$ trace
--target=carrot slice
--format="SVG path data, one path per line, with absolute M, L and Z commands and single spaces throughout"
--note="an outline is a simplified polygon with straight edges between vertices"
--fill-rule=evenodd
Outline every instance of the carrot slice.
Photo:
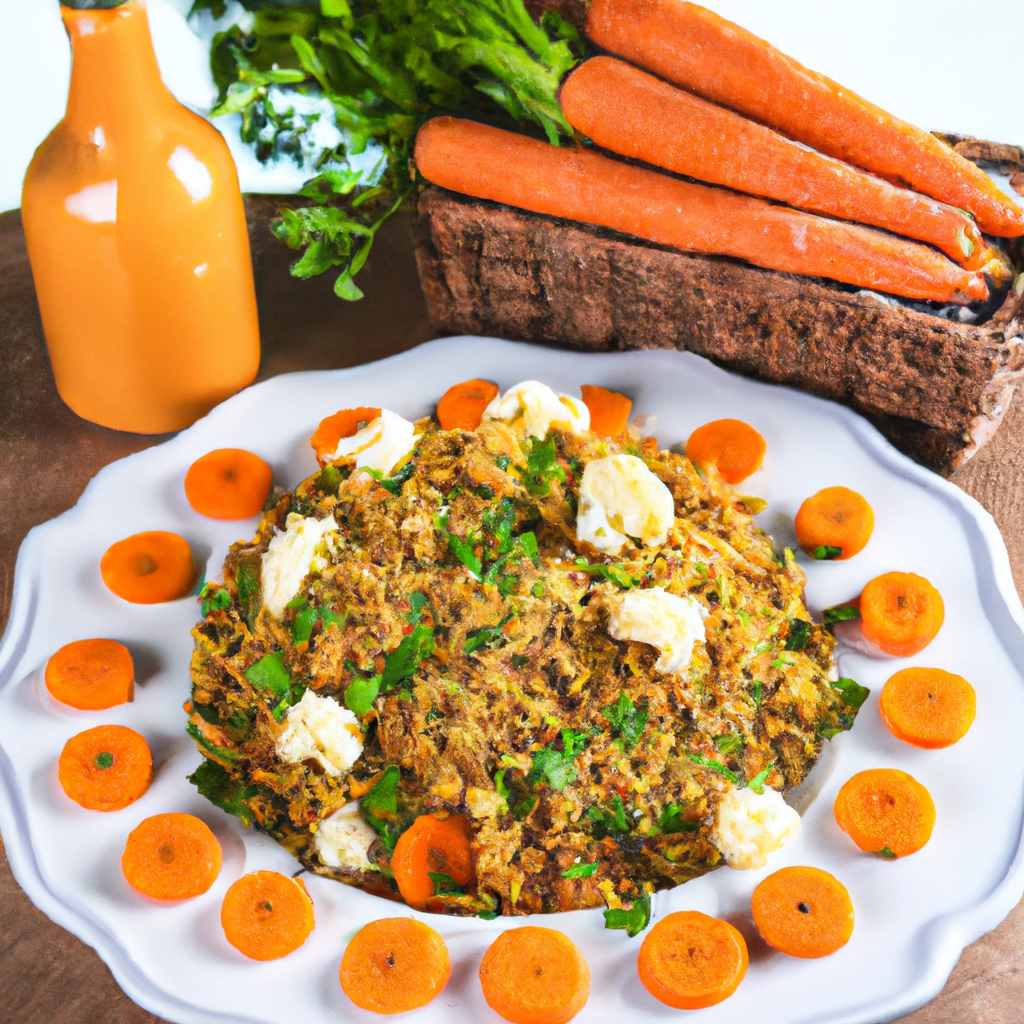
M 733 994 L 745 975 L 748 965 L 748 950 L 742 935 L 728 922 L 694 911 L 682 911 L 671 914 L 655 924 L 644 940 L 638 957 L 638 972 L 644 987 L 659 1001 L 677 1009 L 699 1009 L 719 1003 Z
M 435 894 L 435 885 L 431 873 L 450 876 L 459 886 L 467 886 L 475 877 L 471 843 L 471 827 L 466 818 L 457 815 L 441 820 L 432 815 L 420 815 L 399 838 L 391 859 L 391 866 L 402 897 L 412 907 L 422 909 Z
M 364 426 L 381 416 L 381 408 L 360 407 L 342 410 L 322 420 L 310 440 L 320 466 L 325 465 L 331 460 L 341 439 L 353 436 Z
M 124 877 L 135 890 L 148 897 L 163 901 L 174 901 L 192 898 L 208 891 L 218 876 L 222 863 L 222 852 L 219 842 L 206 824 L 193 815 L 181 813 L 163 813 L 146 818 L 129 835 L 121 861 Z
M 870 505 L 860 494 L 845 487 L 833 486 L 822 490 L 805 500 L 798 511 L 794 523 L 797 540 L 806 553 L 818 559 L 846 560 L 860 552 L 871 537 L 874 526 L 874 514 Z
M 840 827 L 849 834 L 860 850 L 879 854 L 888 860 L 912 854 L 923 847 L 930 838 L 935 823 L 935 805 L 927 789 L 907 773 L 894 769 L 871 769 L 856 774 L 841 787 L 834 803 L 835 818 Z
M 67 741 L 58 760 L 58 777 L 67 796 L 84 808 L 100 811 L 112 811 L 124 808 L 142 796 L 149 787 L 152 775 L 152 756 L 146 740 L 137 732 L 122 725 L 103 725 L 81 732 Z
M 873 579 L 865 586 L 860 596 L 861 626 L 864 636 L 887 654 L 904 657 L 918 653 L 935 638 L 944 621 L 944 604 L 941 596 L 929 581 L 912 573 L 889 572 Z
M 496 1013 L 513 1024 L 564 1024 L 573 1018 L 588 1001 L 590 990 L 590 972 L 587 962 L 572 941 L 558 931 L 536 926 L 527 926 L 504 931 L 489 947 L 480 964 L 479 975 L 485 1000 Z
M 897 672 L 886 682 L 880 697 L 879 708 L 883 722 L 896 738 L 911 745 L 929 749 L 943 748 L 958 742 L 969 730 L 976 714 L 976 693 L 970 683 L 962 677 L 937 668 L 911 667 Z
M 975 215 L 983 232 L 1012 238 L 1024 234 L 1024 210 L 1012 202 L 982 170 L 927 132 L 898 119 L 827 78 L 808 69 L 749 32 L 696 4 L 674 0 L 594 0 L 588 12 L 587 33 L 596 44 L 690 91 L 775 128 L 812 148 L 890 179 L 904 181 L 918 191 Z
M 314 928 L 313 904 L 305 885 L 299 880 L 274 871 L 261 870 L 245 875 L 233 882 L 226 892 L 221 909 L 221 924 L 228 942 L 250 959 L 263 961 L 282 958 L 300 947 Z
M 132 701 L 134 690 L 134 667 L 130 653 L 124 645 L 109 639 L 86 639 L 69 643 L 58 650 L 47 662 L 44 677 L 47 690 L 56 701 L 81 710 L 100 710 Z
M 429 181 L 459 193 L 508 204 L 529 211 L 602 226 L 679 249 L 739 257 L 761 267 L 831 279 L 912 298 L 964 303 L 986 298 L 989 292 L 982 273 L 966 271 L 930 248 L 859 225 L 828 219 L 729 191 L 687 182 L 603 156 L 591 150 L 559 147 L 497 128 L 449 117 L 437 117 L 418 130 L 414 156 L 419 171 Z
M 804 147 L 765 126 L 684 91 L 612 57 L 597 56 L 580 65 L 563 84 L 560 94 L 561 109 L 571 124 L 605 149 L 710 183 L 782 201 L 794 207 L 878 227 L 937 246 L 957 262 L 975 271 L 985 266 L 987 245 L 976 225 L 965 213 Z
M 389 918 L 372 922 L 361 929 L 348 944 L 341 962 L 340 981 L 343 990 L 357 1007 L 383 1014 L 401 1013 L 424 1006 L 442 991 L 451 973 L 450 957 L 443 938 L 429 926 L 410 918 Z
M 261 512 L 272 485 L 272 469 L 263 459 L 251 452 L 240 449 L 219 449 L 202 456 L 192 464 L 185 476 L 184 487 L 189 504 L 197 513 L 219 520 L 234 520 L 250 518 Z
M 195 569 L 192 553 L 187 542 L 177 534 L 165 531 L 150 531 L 133 535 L 115 543 L 102 556 L 100 567 L 104 583 L 114 594 L 131 603 L 144 604 L 160 603 L 179 599 L 189 594 L 194 583 Z
M 752 898 L 752 916 L 761 935 L 769 945 L 792 956 L 803 958 L 815 958 L 827 956 L 846 944 L 852 934 L 854 925 L 854 909 L 847 890 L 833 875 L 808 865 L 782 868 L 763 879 L 755 889 Z
M 437 407 L 437 418 L 443 430 L 475 430 L 480 424 L 484 411 L 498 393 L 498 387 L 490 381 L 479 379 L 473 379 L 451 386 L 439 401 Z
M 734 419 L 721 419 L 706 424 L 696 429 L 690 436 L 686 444 L 686 456 L 700 468 L 716 464 L 721 477 L 732 485 L 741 482 L 760 468 L 767 449 L 766 441 L 754 428 L 742 421 Z
M 594 385 L 582 385 L 581 390 L 582 397 L 590 413 L 590 430 L 598 435 L 610 438 L 616 438 L 625 430 L 632 407 L 632 401 L 624 395 Z

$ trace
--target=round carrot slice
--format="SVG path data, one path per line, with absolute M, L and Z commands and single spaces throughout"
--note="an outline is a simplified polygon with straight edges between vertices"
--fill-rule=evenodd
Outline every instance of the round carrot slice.
M 134 666 L 128 649 L 116 641 L 105 639 L 85 639 L 70 643 L 59 649 L 47 662 L 44 677 L 47 690 L 56 701 L 81 710 L 100 710 L 132 701 L 134 688 Z
M 498 394 L 498 387 L 490 381 L 479 379 L 473 379 L 451 386 L 439 401 L 437 407 L 437 418 L 443 430 L 475 430 L 480 424 L 485 409 Z
M 163 813 L 144 819 L 130 834 L 121 860 L 123 873 L 129 884 L 140 893 L 156 900 L 169 901 L 189 899 L 206 892 L 217 878 L 222 864 L 222 852 L 219 842 L 206 824 L 192 815 L 181 813 Z
M 913 667 L 898 671 L 887 681 L 881 693 L 879 707 L 883 722 L 896 738 L 913 746 L 931 749 L 947 747 L 959 741 L 969 730 L 976 714 L 976 693 L 970 683 L 962 677 L 937 668 Z
M 219 449 L 202 456 L 191 465 L 185 476 L 184 487 L 187 499 L 194 511 L 211 518 L 221 520 L 236 520 L 249 518 L 258 514 L 262 511 L 272 484 L 272 469 L 263 459 L 251 452 L 240 449 Z
M 590 430 L 598 435 L 610 438 L 616 438 L 625 430 L 632 407 L 632 401 L 627 396 L 594 385 L 582 385 L 581 390 L 582 397 L 590 412 Z
M 372 922 L 360 930 L 347 946 L 341 962 L 340 973 L 341 987 L 354 1004 L 360 1008 L 383 1014 L 401 1013 L 426 1005 L 443 989 L 451 973 L 450 957 L 443 938 L 429 926 L 410 918 L 390 918 Z
M 935 806 L 927 789 L 907 773 L 894 769 L 871 769 L 856 774 L 841 787 L 834 803 L 835 820 L 861 850 L 879 854 L 886 859 L 894 859 L 914 853 L 928 842 L 935 823 Z
M 485 1000 L 494 1011 L 513 1024 L 564 1024 L 575 1016 L 588 1001 L 590 989 L 590 971 L 586 961 L 578 949 L 564 934 L 548 928 L 528 926 L 506 930 L 489 947 L 480 964 L 479 975 Z
M 677 1009 L 699 1009 L 719 1003 L 733 994 L 745 975 L 748 965 L 748 950 L 742 935 L 728 922 L 694 911 L 682 911 L 671 914 L 654 925 L 644 940 L 638 957 L 638 970 L 641 982 L 656 999 Z
M 806 866 L 795 866 L 781 869 L 763 879 L 755 889 L 752 898 L 752 915 L 759 932 L 768 944 L 785 953 L 802 958 L 815 958 L 827 956 L 847 943 L 853 932 L 854 913 L 847 889 L 834 876 L 817 868 Z
M 874 526 L 874 514 L 870 505 L 860 494 L 845 487 L 837 486 L 823 489 L 803 502 L 795 518 L 796 539 L 807 554 L 819 559 L 844 560 L 851 558 L 865 547 L 872 534 Z
M 82 732 L 68 740 L 61 753 L 58 764 L 58 777 L 67 796 L 84 808 L 100 811 L 112 811 L 124 808 L 142 796 L 148 788 L 152 777 L 152 756 L 146 740 L 137 732 L 122 725 L 103 725 Z
M 391 865 L 400 893 L 408 905 L 421 910 L 435 893 L 435 885 L 431 873 L 450 876 L 459 886 L 467 886 L 475 876 L 471 844 L 471 827 L 466 818 L 456 815 L 440 821 L 434 815 L 420 815 L 399 838 L 391 859 Z
M 310 440 L 320 466 L 326 465 L 331 460 L 342 438 L 354 436 L 361 428 L 381 416 L 381 408 L 360 407 L 342 410 L 322 420 Z
M 700 427 L 691 434 L 686 444 L 686 455 L 693 463 L 702 468 L 716 464 L 721 477 L 730 484 L 739 483 L 758 470 L 762 464 L 767 448 L 766 440 L 752 427 L 743 421 L 733 419 L 724 419 L 711 422 Z
M 941 596 L 928 580 L 912 573 L 890 572 L 873 579 L 865 586 L 860 596 L 861 626 L 864 636 L 887 654 L 904 657 L 918 653 L 935 638 L 944 621 L 944 604 Z
M 150 531 L 133 535 L 115 543 L 104 553 L 100 565 L 103 581 L 114 594 L 131 603 L 144 604 L 160 603 L 179 599 L 189 594 L 193 587 L 195 570 L 192 553 L 187 542 L 177 534 L 165 531 Z
M 234 882 L 227 890 L 221 907 L 221 923 L 227 940 L 248 958 L 264 961 L 282 958 L 300 947 L 314 928 L 313 904 L 305 885 L 299 880 L 274 871 L 262 870 L 245 875 Z

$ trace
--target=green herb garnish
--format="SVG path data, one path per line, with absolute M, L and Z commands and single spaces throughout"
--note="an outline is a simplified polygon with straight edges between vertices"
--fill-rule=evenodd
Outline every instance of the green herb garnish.
M 698 831 L 700 827 L 699 823 L 682 818 L 683 809 L 674 803 L 662 807 L 659 816 L 659 827 L 660 831 L 667 834 L 680 833 L 686 833 Z
M 591 863 L 582 863 L 573 865 L 561 874 L 561 878 L 572 879 L 577 879 L 589 877 L 596 873 L 599 868 L 599 862 L 593 862 Z
M 609 908 L 604 911 L 605 929 L 625 930 L 630 938 L 639 934 L 648 926 L 650 919 L 650 897 L 646 893 L 634 902 L 629 908 L 615 909 Z
M 586 572 L 592 575 L 599 576 L 612 582 L 625 589 L 636 587 L 640 583 L 640 579 L 630 576 L 621 564 L 588 563 L 585 558 L 579 557 L 574 560 L 574 570 Z
M 691 753 L 689 756 L 690 760 L 700 766 L 717 772 L 738 786 L 741 781 L 739 776 L 720 762 L 704 755 Z
M 601 708 L 601 714 L 610 724 L 614 733 L 622 740 L 623 750 L 628 751 L 637 745 L 649 718 L 646 699 L 642 699 L 637 705 L 623 690 L 616 703 Z
M 814 558 L 818 560 L 833 560 L 842 555 L 843 548 L 826 545 L 818 545 L 814 551 Z
M 507 640 L 502 632 L 504 626 L 517 614 L 513 611 L 507 614 L 501 621 L 494 625 L 475 629 L 468 632 L 463 647 L 464 653 L 473 653 L 483 648 L 493 649 L 503 645 Z
M 785 650 L 790 651 L 798 651 L 806 649 L 807 644 L 810 638 L 811 623 L 807 621 L 798 619 L 789 620 L 789 633 L 785 645 Z
M 562 750 L 556 750 L 551 744 L 533 753 L 530 770 L 527 774 L 527 781 L 534 785 L 546 785 L 560 791 L 576 780 L 577 776 L 573 763 L 576 757 L 584 748 L 590 737 L 590 732 L 579 733 L 567 728 L 561 730 Z
M 449 895 L 465 895 L 467 891 L 466 888 L 460 885 L 448 874 L 436 872 L 428 872 L 428 875 L 434 887 L 434 894 L 438 896 Z
M 615 792 L 606 809 L 592 807 L 588 809 L 588 816 L 595 826 L 594 833 L 595 837 L 602 838 L 608 834 L 625 834 L 632 830 L 632 821 L 627 817 L 621 796 Z
M 196 786 L 200 794 L 216 806 L 230 814 L 239 818 L 246 825 L 251 825 L 254 817 L 252 811 L 242 802 L 258 793 L 257 786 L 244 787 L 241 782 L 235 779 L 221 765 L 209 760 L 204 760 L 192 774 L 187 777 L 188 781 Z
M 823 620 L 825 625 L 829 626 L 839 622 L 851 620 L 860 617 L 860 611 L 856 606 L 850 605 L 839 605 L 827 608 L 823 612 Z

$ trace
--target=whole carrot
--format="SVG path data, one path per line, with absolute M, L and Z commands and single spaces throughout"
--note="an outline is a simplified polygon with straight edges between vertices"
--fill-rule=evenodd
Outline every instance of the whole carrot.
M 954 260 L 975 271 L 985 265 L 987 247 L 976 225 L 962 212 L 809 149 L 760 124 L 682 90 L 614 58 L 598 56 L 579 66 L 563 84 L 560 96 L 562 110 L 570 124 L 605 149 L 708 182 L 784 202 L 798 208 L 874 226 L 936 245 Z
M 900 180 L 926 195 L 973 213 L 984 232 L 1013 238 L 1024 234 L 1024 210 L 1012 202 L 985 173 L 929 133 L 900 120 L 820 74 L 807 69 L 756 36 L 699 5 L 679 0 L 594 0 L 588 13 L 587 34 L 600 46 L 702 96 L 761 121 L 822 152 L 891 179 Z
M 917 299 L 964 303 L 987 298 L 988 290 L 982 274 L 967 272 L 931 249 L 860 226 L 831 220 L 720 189 L 690 183 L 604 157 L 596 152 L 554 146 L 525 136 L 458 118 L 440 117 L 427 122 L 418 133 L 415 148 L 416 166 L 427 180 L 454 191 L 532 211 L 609 228 L 678 249 L 739 257 L 759 266 L 787 272 L 824 277 L 854 285 Z

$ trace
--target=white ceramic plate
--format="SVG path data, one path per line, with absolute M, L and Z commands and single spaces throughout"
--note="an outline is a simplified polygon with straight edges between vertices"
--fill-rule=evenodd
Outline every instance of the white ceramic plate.
M 201 759 L 184 730 L 194 599 L 155 606 L 128 605 L 104 589 L 98 570 L 100 555 L 115 540 L 148 528 L 180 532 L 215 576 L 231 541 L 252 535 L 255 523 L 215 523 L 192 512 L 183 495 L 182 479 L 193 459 L 216 447 L 245 447 L 271 462 L 277 482 L 290 488 L 316 469 L 307 439 L 321 417 L 347 406 L 378 402 L 412 419 L 427 414 L 449 384 L 472 377 L 494 378 L 502 387 L 533 377 L 566 392 L 592 382 L 631 394 L 636 411 L 658 416 L 657 437 L 667 447 L 707 420 L 733 415 L 751 423 L 767 438 L 772 466 L 764 524 L 780 545 L 793 544 L 791 519 L 803 498 L 828 485 L 845 484 L 864 494 L 876 510 L 876 533 L 865 551 L 849 562 L 808 565 L 808 601 L 813 611 L 854 596 L 868 578 L 893 569 L 928 576 L 946 599 L 946 624 L 935 641 L 916 659 L 876 661 L 845 651 L 840 670 L 873 689 L 852 732 L 833 740 L 814 775 L 820 790 L 805 812 L 802 837 L 758 872 L 718 871 L 654 898 L 654 917 L 692 908 L 743 923 L 753 886 L 767 873 L 787 864 L 812 864 L 833 872 L 849 888 L 857 915 L 850 944 L 826 959 L 805 961 L 770 952 L 753 937 L 750 972 L 731 1000 L 687 1017 L 698 1022 L 756 1020 L 765 1024 L 874 1024 L 909 1011 L 938 992 L 964 946 L 997 924 L 1018 901 L 1024 879 L 1020 847 L 1024 806 L 1024 746 L 1012 740 L 1024 710 L 1024 613 L 1013 586 L 1006 552 L 990 516 L 960 490 L 903 458 L 867 424 L 844 408 L 798 393 L 734 377 L 691 354 L 660 352 L 583 355 L 479 338 L 452 338 L 355 370 L 284 375 L 250 388 L 171 441 L 106 467 L 71 511 L 31 531 L 19 554 L 12 616 L 0 652 L 0 826 L 16 878 L 38 907 L 97 949 L 132 999 L 173 1022 L 326 1023 L 380 1019 L 354 1008 L 341 991 L 336 974 L 346 941 L 369 919 L 410 913 L 406 908 L 308 874 L 318 924 L 304 947 L 283 961 L 249 962 L 228 945 L 219 927 L 219 906 L 226 887 L 244 871 L 268 868 L 294 872 L 296 863 L 275 844 L 209 805 L 184 778 Z M 212 891 L 190 902 L 164 907 L 138 897 L 123 879 L 118 862 L 129 830 L 152 813 L 194 812 L 215 828 L 225 850 L 224 868 Z M 903 767 L 929 788 L 938 810 L 931 843 L 911 857 L 890 863 L 859 852 L 835 824 L 831 808 L 838 786 L 857 770 L 886 766 Z M 69 736 L 105 721 L 132 725 L 148 738 L 158 765 L 153 786 L 138 803 L 110 815 L 83 810 L 65 797 L 56 778 L 56 758 Z M 896 742 L 878 720 L 877 694 L 890 673 L 908 664 L 935 665 L 966 676 L 978 691 L 978 717 L 965 739 L 947 750 L 923 751 Z M 604 930 L 600 910 L 542 918 L 577 942 L 592 967 L 592 994 L 578 1021 L 656 1021 L 680 1016 L 645 993 L 635 971 L 639 940 Z M 135 656 L 139 681 L 134 702 L 105 712 L 77 712 L 50 702 L 40 677 L 47 658 L 66 642 L 95 635 L 124 641 Z M 483 1001 L 476 974 L 480 956 L 499 931 L 530 919 L 488 922 L 417 914 L 445 935 L 453 960 L 452 980 L 435 1002 L 411 1016 L 418 1022 L 498 1022 Z

